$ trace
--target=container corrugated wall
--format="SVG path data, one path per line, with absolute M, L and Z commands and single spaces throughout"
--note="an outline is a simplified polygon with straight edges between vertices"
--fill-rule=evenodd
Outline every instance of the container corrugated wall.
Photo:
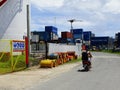
M 73 36 L 71 32 L 61 32 L 61 38 L 73 38 Z

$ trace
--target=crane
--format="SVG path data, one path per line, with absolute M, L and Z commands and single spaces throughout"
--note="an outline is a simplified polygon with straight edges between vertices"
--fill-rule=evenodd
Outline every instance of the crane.
M 73 29 L 73 24 L 72 26 L 73 22 L 82 22 L 82 20 L 71 19 L 67 21 L 71 23 L 71 33 Z

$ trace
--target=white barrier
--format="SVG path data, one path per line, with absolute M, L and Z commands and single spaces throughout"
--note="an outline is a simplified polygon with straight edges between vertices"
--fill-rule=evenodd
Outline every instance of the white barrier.
M 57 52 L 62 52 L 75 51 L 75 54 L 79 56 L 81 55 L 81 44 L 72 45 L 58 44 L 49 43 L 48 45 L 49 49 L 48 50 L 48 54 L 54 53 Z

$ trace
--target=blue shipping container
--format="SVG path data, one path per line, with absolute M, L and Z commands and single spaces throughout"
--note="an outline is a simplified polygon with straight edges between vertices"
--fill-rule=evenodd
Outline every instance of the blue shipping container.
M 83 32 L 83 37 L 84 41 L 90 41 L 91 37 L 91 31 L 85 31 L 87 32 Z
M 73 34 L 73 38 L 76 39 L 81 39 L 82 41 L 83 35 L 84 34 Z
M 56 34 L 57 36 L 58 31 L 56 27 L 52 26 L 45 26 L 45 32 L 47 32 L 51 33 L 52 32 Z
M 83 29 L 73 29 L 72 32 L 73 30 L 73 34 L 83 34 Z

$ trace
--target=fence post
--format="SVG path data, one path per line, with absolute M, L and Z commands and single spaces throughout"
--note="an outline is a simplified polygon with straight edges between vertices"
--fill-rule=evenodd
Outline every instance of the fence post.
M 12 42 L 14 41 L 10 40 L 10 53 L 11 59 L 11 63 L 12 73 L 14 71 L 13 68 L 13 47 Z

